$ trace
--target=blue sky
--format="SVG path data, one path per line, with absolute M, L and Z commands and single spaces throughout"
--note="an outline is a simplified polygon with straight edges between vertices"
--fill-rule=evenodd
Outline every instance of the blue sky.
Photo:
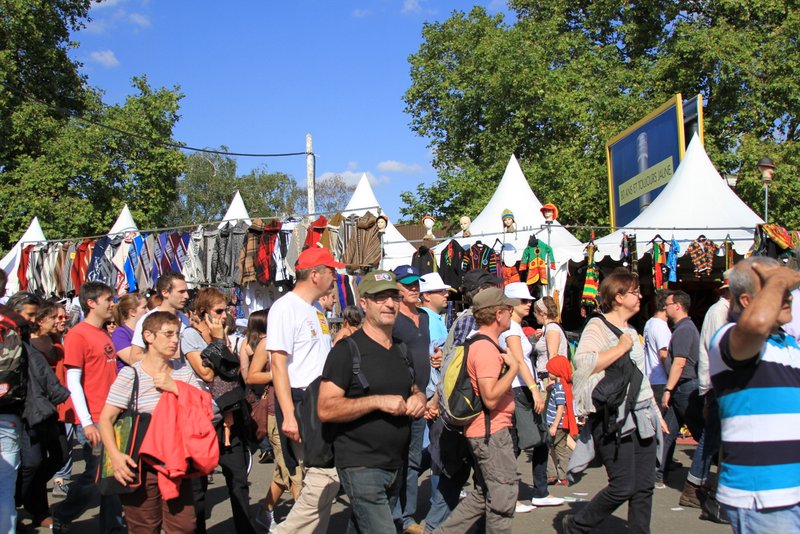
M 316 175 L 342 174 L 349 183 L 356 183 L 365 171 L 371 179 L 377 199 L 393 221 L 399 219 L 400 193 L 435 179 L 428 141 L 412 133 L 401 96 L 410 85 L 408 56 L 418 50 L 423 23 L 444 20 L 454 10 L 468 11 L 475 4 L 483 4 L 491 13 L 506 9 L 502 0 L 462 2 L 447 0 L 277 1 L 141 0 L 107 0 L 93 6 L 88 27 L 72 37 L 80 44 L 71 55 L 83 63 L 89 84 L 104 91 L 106 103 L 119 103 L 131 92 L 130 77 L 145 73 L 153 87 L 179 85 L 186 96 L 181 103 L 181 119 L 175 130 L 175 138 L 191 146 L 215 148 L 225 144 L 232 152 L 273 153 L 305 151 L 305 133 L 312 133 L 317 162 Z M 286 172 L 305 184 L 305 156 L 267 159 L 237 158 L 240 174 L 265 163 L 270 171 Z

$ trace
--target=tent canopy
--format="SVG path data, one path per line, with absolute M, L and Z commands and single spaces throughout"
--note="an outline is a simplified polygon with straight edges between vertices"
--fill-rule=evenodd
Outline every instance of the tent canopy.
M 400 233 L 389 220 L 384 235 L 384 254 L 381 267 L 385 269 L 392 269 L 398 266 L 411 263 L 412 256 L 416 250 Z M 342 214 L 346 216 L 354 214 L 360 216 L 364 215 L 368 211 L 378 216 L 379 205 L 365 172 L 361 178 L 351 198 Z
M 730 188 L 716 170 L 703 147 L 699 138 L 696 134 L 691 141 L 680 164 L 668 184 L 652 203 L 636 218 L 624 227 L 594 242 L 599 248 L 597 259 L 607 255 L 613 258 L 619 257 L 622 232 L 635 233 L 639 254 L 643 253 L 652 239 L 659 233 L 665 240 L 675 239 L 679 243 L 681 254 L 685 253 L 689 244 L 702 234 L 719 245 L 728 237 L 733 241 L 736 253 L 745 254 L 752 245 L 755 226 L 764 222 Z
M 454 238 L 463 246 L 473 245 L 478 240 L 490 246 L 498 239 L 503 243 L 503 256 L 505 262 L 515 262 L 520 260 L 531 236 L 535 236 L 542 241 L 550 244 L 554 251 L 556 262 L 560 264 L 570 259 L 577 261 L 582 260 L 584 245 L 558 222 L 553 222 L 548 233 L 546 222 L 541 212 L 542 204 L 532 190 L 515 156 L 512 153 L 503 176 L 490 200 L 478 216 L 473 219 L 470 228 L 471 237 L 464 237 L 460 231 Z M 513 213 L 517 231 L 513 233 L 503 233 L 502 212 L 507 209 Z M 441 250 L 447 242 L 438 245 L 437 250 Z
M 108 234 L 109 238 L 120 234 L 124 234 L 130 232 L 138 232 L 138 228 L 132 217 L 132 216 L 127 204 L 125 204 L 115 223 L 114 224 Z
M 252 224 L 249 214 L 244 204 L 243 200 L 239 191 L 237 190 L 222 221 L 219 225 L 220 229 L 228 222 L 235 223 L 239 221 L 245 221 L 248 225 Z
M 34 217 L 28 228 L 11 250 L 0 262 L 0 267 L 6 272 L 8 280 L 7 279 L 6 294 L 11 295 L 19 290 L 19 281 L 17 275 L 18 266 L 21 258 L 20 255 L 22 248 L 30 244 L 45 242 L 46 240 L 37 217 Z

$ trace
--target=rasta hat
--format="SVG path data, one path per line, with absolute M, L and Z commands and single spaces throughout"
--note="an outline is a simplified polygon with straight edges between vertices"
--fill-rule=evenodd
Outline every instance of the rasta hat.
M 512 211 L 510 209 L 506 209 L 504 210 L 503 210 L 501 218 L 503 219 L 510 218 L 514 219 L 514 215 Z

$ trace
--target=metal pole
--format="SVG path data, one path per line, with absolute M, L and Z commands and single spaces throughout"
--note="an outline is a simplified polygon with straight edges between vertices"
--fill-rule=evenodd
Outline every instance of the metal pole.
M 550 272 L 550 264 L 547 259 L 545 255 L 545 260 L 548 276 L 547 295 L 552 297 L 552 288 L 553 280 L 551 280 L 552 274 L 554 274 Z M 548 248 L 550 248 L 551 232 L 552 221 L 546 221 L 547 229 L 547 242 Z
M 306 136 L 307 173 L 307 203 L 308 213 L 315 213 L 315 160 L 312 145 L 312 137 L 309 132 Z
M 768 212 L 769 194 L 768 189 L 769 191 L 769 184 L 765 182 L 765 202 L 764 215 L 764 219 L 765 223 L 768 223 Z

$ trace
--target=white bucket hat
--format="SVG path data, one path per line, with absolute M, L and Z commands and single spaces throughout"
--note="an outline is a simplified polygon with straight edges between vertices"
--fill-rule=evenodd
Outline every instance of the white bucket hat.
M 530 295 L 530 293 L 527 284 L 523 282 L 514 282 L 505 286 L 504 293 L 506 297 L 524 300 L 534 300 L 534 297 Z
M 420 293 L 424 293 L 445 290 L 454 291 L 451 286 L 444 283 L 441 277 L 438 273 L 434 272 L 422 276 L 420 280 Z

